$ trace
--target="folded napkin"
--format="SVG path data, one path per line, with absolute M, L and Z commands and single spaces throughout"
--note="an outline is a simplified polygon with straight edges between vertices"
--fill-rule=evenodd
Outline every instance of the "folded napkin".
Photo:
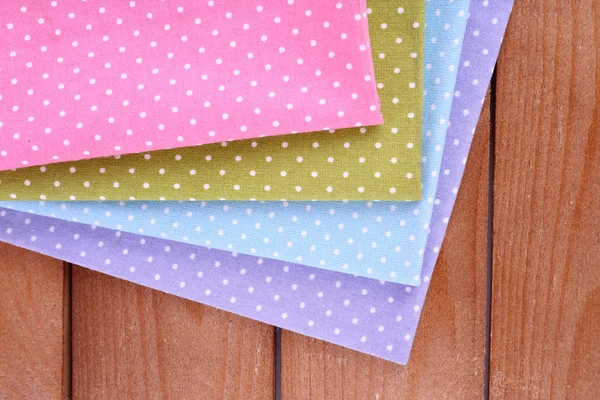
M 64 161 L 290 133 L 380 124 L 382 120 L 370 52 L 365 0 L 338 2 L 314 0 L 294 1 L 266 0 L 260 3 L 224 1 L 184 1 L 179 4 L 157 0 L 138 2 L 108 0 L 101 2 L 25 1 L 0 4 L 0 20 L 4 39 L 0 44 L 0 95 L 0 170 Z
M 228 131 L 220 144 L 55 164 L 0 173 L 0 200 L 16 199 L 21 200 L 191 200 L 282 200 L 416 200 L 421 198 L 421 118 L 423 81 L 424 1 L 406 0 L 400 8 L 395 0 L 381 0 L 372 3 L 368 13 L 378 90 L 382 101 L 381 110 L 385 117 L 385 125 L 231 142 L 226 141 L 230 134 L 242 135 L 237 126 Z M 252 89 L 250 93 L 276 94 L 255 107 L 247 95 L 238 94 L 228 83 L 225 92 L 216 93 L 219 99 L 232 91 L 236 107 L 251 107 L 253 120 L 269 116 L 268 126 L 276 118 L 280 124 L 276 132 L 284 133 L 283 120 L 298 114 L 306 125 L 305 117 L 310 117 L 312 126 L 320 118 L 315 130 L 334 128 L 333 121 L 323 120 L 333 114 L 335 122 L 361 111 L 358 101 L 369 98 L 356 88 L 347 93 L 352 84 L 375 85 L 374 80 L 354 82 L 358 68 L 355 62 L 346 60 L 357 52 L 364 58 L 371 52 L 364 39 L 367 32 L 353 33 L 346 26 L 363 27 L 367 20 L 360 14 L 353 14 L 359 21 L 347 21 L 342 17 L 360 2 L 296 2 L 289 6 L 282 1 L 277 2 L 284 12 L 300 12 L 298 24 L 265 22 L 266 26 L 276 26 L 285 33 L 269 36 L 263 46 L 278 46 L 286 38 L 311 54 L 321 50 L 326 61 L 314 60 L 315 66 L 307 65 L 308 59 L 301 65 L 282 65 L 275 69 L 273 61 L 254 58 L 251 65 L 260 64 L 260 74 L 272 79 Z M 86 145 L 116 145 L 102 132 L 88 129 L 90 136 L 81 135 Z M 227 68 L 227 81 L 249 83 L 250 71 L 243 70 L 238 77 L 232 73 L 238 65 L 213 66 Z M 310 24 L 326 24 L 314 13 L 307 17 L 303 11 L 308 8 L 328 10 L 328 27 Z M 253 23 L 246 34 L 260 44 L 264 29 Z M 151 130 L 138 132 L 129 141 L 147 134 L 165 138 L 167 128 L 159 133 L 153 125 Z M 187 116 L 182 123 L 186 129 L 206 131 L 204 123 L 196 116 L 196 125 L 190 127 Z M 239 122 L 232 112 L 231 117 L 223 122 L 219 113 L 208 122 L 230 123 Z M 177 121 L 185 114 L 182 106 L 176 115 L 167 109 L 164 115 Z M 248 16 L 264 17 L 267 10 L 267 4 L 261 14 L 252 9 Z M 328 66 L 344 59 L 342 72 Z M 285 53 L 273 56 L 277 60 L 291 53 L 292 49 L 287 43 Z M 300 77 L 287 71 L 288 67 L 305 71 Z M 224 104 L 211 100 L 211 113 Z M 104 138 L 96 143 L 92 138 L 97 134 Z M 353 106 L 352 111 L 341 105 L 347 102 Z M 268 72 L 262 66 L 267 63 L 273 64 Z M 206 111 L 201 97 L 199 107 L 202 112 Z M 193 96 L 204 96 L 204 92 L 193 91 Z M 188 136 L 175 129 L 174 136 Z M 202 87 L 208 84 L 195 76 Z M 178 146 L 194 144 L 187 140 Z M 301 105 L 297 97 L 309 103 Z M 185 103 L 194 106 L 184 95 Z M 179 74 L 188 73 L 181 67 Z M 216 22 L 205 21 L 212 27 Z M 292 33 L 299 27 L 298 36 Z M 302 28 L 300 22 L 311 27 Z M 369 116 L 377 114 L 368 110 Z M 331 92 L 327 97 L 322 91 Z M 158 104 L 166 104 L 163 98 Z

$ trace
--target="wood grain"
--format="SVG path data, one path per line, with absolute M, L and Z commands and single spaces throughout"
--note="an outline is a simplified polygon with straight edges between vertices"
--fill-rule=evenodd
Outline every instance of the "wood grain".
M 73 347 L 73 391 L 75 399 L 271 399 L 274 395 L 274 331 L 272 327 L 209 307 L 75 266 L 73 272 L 73 316 L 72 325 Z
M 522 0 L 516 2 L 498 68 L 496 165 L 493 246 L 493 297 L 491 359 L 491 397 L 514 399 L 600 399 L 600 189 L 600 8 L 595 0 L 574 0 L 556 1 Z
M 63 382 L 63 263 L 64 262 L 0 242 L 0 399 L 61 399 L 67 382 Z
M 406 367 L 284 330 L 282 341 L 282 383 L 283 399 L 383 399 L 477 399 L 483 396 L 483 373 L 485 345 L 486 283 L 486 244 L 488 197 L 489 124 L 490 118 L 488 96 L 478 127 L 455 208 L 424 306 L 411 357 Z

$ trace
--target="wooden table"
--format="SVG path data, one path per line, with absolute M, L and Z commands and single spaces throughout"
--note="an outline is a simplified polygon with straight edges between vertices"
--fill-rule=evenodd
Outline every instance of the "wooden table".
M 274 399 L 276 391 L 285 399 L 480 399 L 486 396 L 496 399 L 600 399 L 600 5 L 594 0 L 517 0 L 495 77 L 480 121 L 457 202 L 422 315 L 409 365 L 405 367 L 286 331 L 277 336 L 276 328 L 3 244 L 0 245 L 0 399 L 58 399 L 71 396 L 78 399 Z

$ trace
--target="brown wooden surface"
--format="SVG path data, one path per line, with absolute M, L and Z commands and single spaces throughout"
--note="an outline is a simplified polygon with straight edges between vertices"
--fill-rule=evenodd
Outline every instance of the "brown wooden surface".
M 2 243 L 0 243 L 0 399 L 61 399 L 65 385 L 63 377 L 63 262 Z
M 73 394 L 77 399 L 270 399 L 274 393 L 274 329 L 266 325 L 209 307 L 78 267 L 74 267 L 72 276 Z
M 495 189 L 494 204 L 492 345 L 491 398 L 530 399 L 570 398 L 575 399 L 600 399 L 600 5 L 597 0 L 555 1 L 517 0 L 498 69 Z
M 484 381 L 489 377 L 491 399 L 600 399 L 600 7 L 595 0 L 517 0 L 500 57 L 491 123 L 489 101 L 479 125 L 455 209 L 433 278 L 409 364 L 405 367 L 286 331 L 282 332 L 281 374 L 277 376 L 274 328 L 77 267 L 64 268 L 61 262 L 0 243 L 0 398 L 63 399 L 72 391 L 74 399 L 120 398 L 235 399 L 273 399 L 275 380 L 280 379 L 283 399 L 479 399 L 484 397 Z M 495 124 L 492 266 L 490 371 L 484 371 L 485 354 L 488 158 L 489 136 Z
M 282 367 L 283 399 L 398 399 L 402 398 L 417 399 L 477 399 L 483 396 L 486 301 L 486 243 L 488 207 L 489 101 L 488 95 L 468 161 L 463 183 L 429 290 L 409 362 L 406 367 L 290 332 L 284 332 L 282 344 Z

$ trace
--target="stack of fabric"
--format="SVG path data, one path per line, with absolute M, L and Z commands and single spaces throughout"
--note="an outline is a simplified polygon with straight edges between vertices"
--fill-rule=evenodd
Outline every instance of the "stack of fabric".
M 104 1 L 81 2 L 29 1 L 0 5 L 0 28 L 5 37 L 0 48 L 0 240 L 120 278 L 399 363 L 406 363 L 437 257 L 461 181 L 466 159 L 512 7 L 512 0 L 380 0 L 360 1 L 326 0 L 242 2 L 224 1 Z

